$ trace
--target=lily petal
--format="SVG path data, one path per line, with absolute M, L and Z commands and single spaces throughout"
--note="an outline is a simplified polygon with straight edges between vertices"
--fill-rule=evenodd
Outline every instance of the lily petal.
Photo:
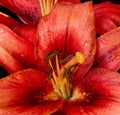
M 84 80 L 79 83 L 77 88 L 79 89 L 80 93 L 82 93 L 83 97 L 83 100 L 78 99 L 76 100 L 71 100 L 65 103 L 63 109 L 63 113 L 66 115 L 73 115 L 73 113 L 76 115 L 80 114 L 81 115 L 95 114 L 96 115 L 99 113 L 99 115 L 107 115 L 111 113 L 111 115 L 118 115 L 118 113 L 120 113 L 120 78 L 120 74 L 117 72 L 111 71 L 107 69 L 103 68 L 96 68 L 92 70 L 91 70 L 88 74 Z
M 29 0 L 31 1 L 25 0 L 21 2 L 21 0 L 1 0 L 0 3 L 0 4 L 9 9 L 18 15 L 24 23 L 31 25 L 37 25 L 41 17 L 41 10 L 39 0 Z M 75 3 L 80 3 L 80 0 L 65 0 L 63 1 Z M 56 1 L 59 2 L 63 0 L 61 0 Z
M 96 58 L 96 62 L 95 60 L 96 64 L 95 65 L 100 67 L 104 67 L 114 70 L 118 70 L 120 67 L 120 27 L 117 27 L 117 28 L 110 31 L 104 34 L 97 39 L 97 47 Z
M 25 67 L 36 67 L 36 64 L 34 56 L 34 49 L 33 44 L 32 44 L 26 40 L 20 37 L 16 34 L 10 29 L 4 25 L 0 24 L 0 45 L 6 49 L 11 55 L 23 64 L 24 64 Z
M 36 53 L 38 61 L 39 66 L 44 68 L 43 69 L 44 71 L 46 70 L 45 67 L 48 67 L 43 62 L 44 59 L 46 54 L 49 52 L 56 50 L 61 50 L 63 53 L 63 58 L 64 58 L 79 51 L 80 52 L 82 52 L 86 57 L 86 62 L 82 65 L 80 67 L 81 72 L 78 77 L 82 76 L 88 71 L 92 64 L 94 60 L 96 46 L 95 31 L 94 22 L 94 18 L 92 4 L 91 2 L 87 2 L 82 4 L 68 4 L 63 2 L 59 2 L 54 8 L 50 14 L 42 18 L 39 24 L 38 29 L 38 34 L 36 42 Z
M 32 25 L 33 25 L 37 24 L 41 16 L 41 12 L 39 2 L 39 0 L 32 0 L 28 1 L 30 0 L 25 0 L 21 2 L 21 0 L 1 0 L 0 3 L 1 4 L 9 9 L 18 15 L 24 22 L 25 23 Z
M 111 24 L 114 22 L 116 26 L 119 26 L 120 24 L 120 5 L 116 4 L 114 4 L 111 2 L 102 2 L 104 3 L 96 4 L 94 5 L 95 19 L 96 25 L 97 29 L 96 27 L 96 32 L 101 35 L 102 34 L 114 28 L 114 26 L 115 25 Z M 104 16 L 105 17 L 109 18 L 108 19 L 104 19 Z M 111 23 L 109 20 L 110 20 L 114 21 Z M 108 26 L 106 29 L 106 25 L 108 25 Z M 102 17 L 103 19 L 101 19 Z M 110 25 L 114 25 L 112 26 Z
M 47 115 L 55 111 L 60 107 L 61 107 L 62 101 L 61 99 L 55 100 L 45 100 L 44 98 L 45 96 L 53 91 L 53 88 L 51 82 L 47 79 L 47 75 L 42 72 L 36 70 L 30 69 L 26 70 L 24 70 L 11 75 L 7 77 L 0 80 L 0 99 L 1 97 L 0 104 L 0 115 L 21 115 L 25 114 L 30 115 L 36 115 L 38 114 L 43 115 Z
M 76 3 L 80 3 L 81 0 L 64 0 L 66 2 Z M 63 0 L 58 0 L 58 2 L 63 1 Z
M 0 23 L 4 24 L 9 27 L 11 28 L 20 24 L 19 22 L 18 22 L 8 15 L 1 12 L 0 13 Z
M 15 59 L 13 59 L 15 58 L 10 55 L 12 54 L 9 54 L 7 50 L 1 46 L 0 47 L 0 65 L 4 66 L 4 67 L 9 73 L 13 73 L 24 69 L 23 65 L 18 61 Z
M 36 35 L 37 27 L 33 27 L 26 25 L 21 25 L 23 24 L 16 26 L 13 28 L 12 29 L 14 32 L 23 38 L 25 38 L 25 39 L 33 44 L 34 44 L 35 39 Z
M 116 25 L 113 20 L 106 16 L 107 15 L 103 15 L 101 16 L 96 16 L 95 20 L 96 26 L 96 33 L 100 35 L 101 35 L 117 27 L 116 26 Z

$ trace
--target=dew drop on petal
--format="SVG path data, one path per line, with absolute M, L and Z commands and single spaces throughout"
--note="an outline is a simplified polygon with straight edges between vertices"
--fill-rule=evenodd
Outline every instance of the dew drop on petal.
M 1 33 L 4 31 L 1 29 L 0 32 Z
M 110 103 L 108 103 L 108 106 L 112 106 L 112 104 Z
M 81 108 L 80 111 L 82 114 L 84 111 L 84 109 Z
M 119 54 L 118 56 L 115 56 L 115 59 L 119 59 L 120 58 Z
M 21 57 L 24 57 L 24 54 L 21 54 Z
M 108 43 L 107 42 L 107 41 L 103 39 L 103 40 L 100 41 L 104 44 Z
M 47 31 L 46 35 L 47 33 L 47 37 L 50 37 L 51 34 L 50 31 Z
M 86 92 L 83 92 L 83 96 L 87 95 L 86 94 Z
M 89 44 L 90 43 L 85 43 L 86 48 Z

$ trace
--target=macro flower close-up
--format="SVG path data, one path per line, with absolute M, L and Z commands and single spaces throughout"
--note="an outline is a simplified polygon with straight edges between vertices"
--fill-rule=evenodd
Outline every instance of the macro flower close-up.
M 120 111 L 120 46 L 120 7 L 119 3 L 114 3 L 111 1 L 105 1 L 101 2 L 76 0 L 30 0 L 32 1 L 25 0 L 22 2 L 18 0 L 15 1 L 11 0 L 1 0 L 0 3 L 1 8 L 0 15 L 0 91 L 0 115 L 119 115 Z

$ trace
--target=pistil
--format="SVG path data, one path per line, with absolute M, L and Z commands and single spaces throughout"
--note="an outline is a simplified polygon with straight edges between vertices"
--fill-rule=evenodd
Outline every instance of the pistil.
M 76 65 L 83 64 L 85 62 L 85 58 L 84 54 L 80 53 L 81 52 L 76 52 L 76 54 L 67 62 L 63 65 L 63 63 L 61 67 L 58 59 L 58 55 L 56 54 L 55 56 L 56 72 L 52 64 L 52 62 L 50 58 L 49 60 L 49 64 L 52 71 L 51 72 L 52 76 L 50 80 L 51 80 L 51 82 L 53 85 L 55 93 L 56 93 L 65 100 L 69 99 L 71 97 L 73 88 L 72 86 L 71 79 L 71 72 L 69 71 L 71 67 L 75 66 Z

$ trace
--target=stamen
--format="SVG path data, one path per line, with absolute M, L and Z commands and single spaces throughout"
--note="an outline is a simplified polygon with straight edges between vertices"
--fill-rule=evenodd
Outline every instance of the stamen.
M 81 52 L 77 52 L 76 54 L 76 58 L 78 62 L 78 63 L 83 64 L 85 61 L 85 54 L 84 56 Z
M 53 0 L 46 0 L 46 14 L 48 14 L 51 10 L 51 1 Z
M 57 2 L 57 0 L 39 0 L 39 2 L 42 14 L 42 17 L 51 12 L 51 11 L 53 7 Z
M 56 62 L 57 74 L 61 73 L 60 72 L 60 69 L 58 60 L 58 56 L 56 54 Z
M 70 98 L 72 94 L 72 88 L 71 77 L 70 73 L 74 71 L 77 68 L 78 64 L 83 64 L 85 61 L 85 57 L 82 53 L 78 52 L 75 52 L 77 53 L 73 56 L 71 57 L 73 58 L 69 57 L 68 58 L 69 61 L 66 64 L 61 66 L 61 67 L 60 69 L 60 64 L 58 60 L 58 54 L 60 54 L 60 51 L 58 50 L 51 52 L 47 54 L 46 58 L 49 59 L 49 65 L 51 69 L 50 72 L 52 72 L 51 82 L 53 85 L 55 93 L 56 93 L 60 96 L 64 98 L 62 99 L 66 99 L 65 100 Z M 55 57 L 56 68 L 56 72 L 54 69 L 52 63 L 50 59 L 52 58 Z
M 76 52 L 75 56 L 63 66 L 68 69 L 74 65 L 79 64 L 83 64 L 85 61 L 85 55 L 79 52 Z
M 71 95 L 72 87 L 72 84 L 70 82 L 69 84 L 66 78 L 65 80 L 65 84 L 64 82 L 65 86 L 65 91 L 68 99 Z
M 76 70 L 77 70 L 78 64 L 74 65 L 69 68 L 69 72 L 72 73 Z
M 39 0 L 40 8 L 41 8 L 42 18 L 45 14 L 45 5 L 44 1 L 46 0 Z
M 57 77 L 55 73 L 54 69 L 50 60 L 49 59 L 49 63 L 53 71 L 52 70 L 53 76 L 53 78 L 56 85 L 57 83 Z
M 66 85 L 67 81 L 66 83 L 66 78 L 64 78 L 61 85 L 60 89 L 62 94 L 62 96 L 65 100 L 69 97 L 67 97 L 66 89 Z
M 65 67 L 64 69 L 64 73 L 63 78 L 66 78 L 68 82 L 71 82 L 71 78 L 70 75 L 71 77 L 69 70 L 68 71 Z
M 57 55 L 62 53 L 62 51 L 58 50 L 57 50 L 47 53 L 44 59 L 44 61 L 50 60 L 51 59 Z
M 70 55 L 62 60 L 63 63 L 68 61 L 72 59 L 75 55 L 73 54 L 74 55 Z
M 52 75 L 51 82 L 54 88 L 56 93 L 58 93 L 61 97 L 61 93 L 59 89 L 59 82 L 58 78 L 55 73 L 54 69 L 52 65 L 51 60 L 49 60 L 49 64 L 52 70 Z

